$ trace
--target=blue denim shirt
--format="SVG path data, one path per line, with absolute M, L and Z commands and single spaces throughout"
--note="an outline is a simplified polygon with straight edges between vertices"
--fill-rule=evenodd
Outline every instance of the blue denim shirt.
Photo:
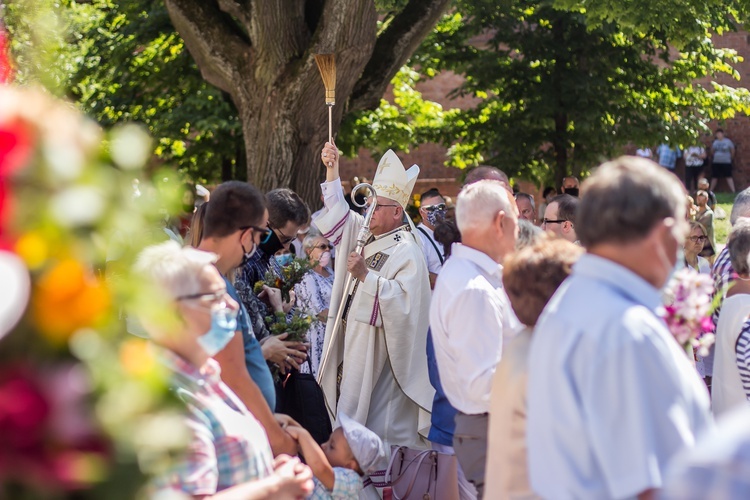
M 276 394 L 273 379 L 269 368 L 263 356 L 261 346 L 250 327 L 248 319 L 248 313 L 243 305 L 235 288 L 225 277 L 228 294 L 240 305 L 240 311 L 238 317 L 238 324 L 242 332 L 245 354 L 245 360 L 247 369 L 253 381 L 257 384 L 272 412 L 275 411 L 276 403 Z
M 455 429 L 455 416 L 457 411 L 449 402 L 443 390 L 440 380 L 431 331 L 428 331 L 426 347 L 429 379 L 436 392 L 433 400 L 433 404 L 431 416 L 431 428 L 428 435 L 428 439 L 432 442 L 448 446 L 453 446 L 453 436 Z

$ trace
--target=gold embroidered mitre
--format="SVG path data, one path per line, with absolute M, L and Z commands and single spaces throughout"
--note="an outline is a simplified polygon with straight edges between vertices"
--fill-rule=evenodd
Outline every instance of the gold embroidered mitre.
M 380 161 L 373 182 L 373 186 L 379 196 L 382 196 L 397 202 L 405 209 L 406 209 L 414 186 L 420 171 L 419 167 L 416 164 L 406 170 L 398 157 L 392 150 L 388 150 L 383 156 Z

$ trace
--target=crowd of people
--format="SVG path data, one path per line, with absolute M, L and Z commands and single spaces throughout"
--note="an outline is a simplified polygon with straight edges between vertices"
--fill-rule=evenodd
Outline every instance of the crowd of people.
M 676 170 L 678 161 L 683 157 L 685 169 L 684 185 L 691 192 L 696 189 L 696 183 L 709 173 L 711 178 L 710 187 L 711 191 L 715 190 L 720 180 L 724 179 L 731 193 L 735 193 L 735 185 L 733 175 L 733 166 L 736 150 L 733 141 L 726 136 L 723 129 L 719 128 L 714 132 L 714 138 L 708 149 L 699 143 L 684 149 L 665 143 L 661 143 L 653 150 L 649 147 L 638 148 L 635 155 L 653 160 L 663 167 L 672 172 Z
M 419 172 L 417 165 L 406 169 L 393 151 L 384 154 L 370 183 L 375 196 L 345 195 L 339 173 L 339 150 L 327 142 L 320 153 L 326 176 L 321 188 L 322 208 L 311 215 L 308 205 L 292 190 L 281 188 L 264 194 L 245 182 L 221 183 L 194 213 L 188 246 L 169 241 L 144 250 L 135 272 L 159 286 L 172 301 L 166 315 L 138 318 L 173 376 L 174 391 L 187 407 L 186 421 L 192 437 L 186 452 L 165 475 L 154 479 L 153 491 L 177 491 L 201 498 L 388 498 L 502 499 L 537 498 L 745 498 L 749 496 L 750 436 L 747 403 L 750 396 L 750 188 L 738 193 L 731 214 L 732 231 L 723 250 L 715 240 L 713 225 L 715 197 L 702 178 L 694 202 L 675 175 L 646 158 L 622 157 L 599 166 L 585 182 L 566 176 L 559 190 L 547 189 L 540 196 L 514 192 L 510 178 L 495 167 L 478 167 L 469 172 L 454 204 L 434 188 L 420 194 L 418 225 L 406 213 Z M 662 289 L 682 267 L 710 275 L 716 284 L 715 347 L 705 358 L 679 344 L 664 321 Z M 327 413 L 328 435 L 320 438 L 320 425 L 278 412 L 277 399 L 295 373 L 316 378 L 321 395 L 301 402 Z M 409 474 L 392 466 L 403 450 L 434 450 L 434 464 L 456 463 L 450 487 L 435 493 L 436 475 L 418 482 L 424 453 Z M 283 281 L 294 255 L 310 268 L 287 295 L 267 280 L 269 274 Z M 311 318 L 304 340 L 273 333 L 277 320 L 293 322 L 302 312 Z M 395 492 L 400 473 L 411 481 L 407 494 Z M 352 196 L 368 206 L 362 211 L 351 209 Z

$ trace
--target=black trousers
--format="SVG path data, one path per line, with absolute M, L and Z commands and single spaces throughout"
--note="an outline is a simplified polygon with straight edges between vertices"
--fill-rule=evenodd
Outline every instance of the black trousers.
M 704 166 L 700 165 L 701 166 L 686 166 L 685 171 L 685 185 L 689 193 L 694 193 L 697 189 L 697 181 L 703 172 Z

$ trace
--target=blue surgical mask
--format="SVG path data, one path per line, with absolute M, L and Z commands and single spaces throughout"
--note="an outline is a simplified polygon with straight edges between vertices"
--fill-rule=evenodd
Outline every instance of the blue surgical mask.
M 202 349 L 211 357 L 222 351 L 234 336 L 237 328 L 237 315 L 238 311 L 225 307 L 220 308 L 218 307 L 212 310 L 211 317 L 211 327 L 209 331 L 197 338 L 197 340 Z
M 282 267 L 284 267 L 292 263 L 293 259 L 294 259 L 294 255 L 290 253 L 286 254 L 284 254 L 275 256 L 275 258 L 278 264 Z

